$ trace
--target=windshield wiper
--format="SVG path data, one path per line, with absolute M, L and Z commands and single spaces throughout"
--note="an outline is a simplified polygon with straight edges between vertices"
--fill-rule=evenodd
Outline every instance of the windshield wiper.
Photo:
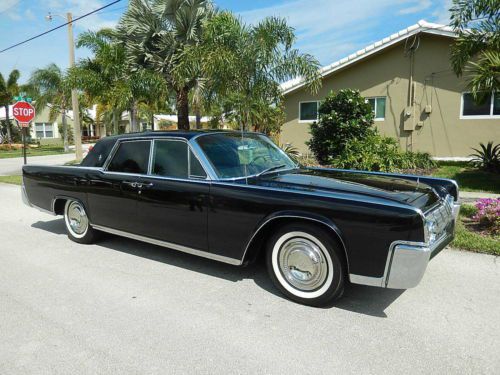
M 255 175 L 256 179 L 257 178 L 265 174 L 275 170 L 282 169 L 280 168 L 286 167 L 286 164 L 282 164 L 282 165 L 275 166 L 267 168 Z

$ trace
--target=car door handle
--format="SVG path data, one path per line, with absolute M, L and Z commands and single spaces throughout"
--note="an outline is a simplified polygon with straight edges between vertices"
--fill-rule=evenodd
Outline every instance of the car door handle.
M 154 185 L 153 183 L 149 182 L 145 183 L 138 183 L 137 186 L 139 189 L 148 189 L 153 187 Z
M 122 184 L 128 186 L 129 186 L 133 188 L 137 188 L 139 184 L 140 183 L 127 181 L 122 181 Z

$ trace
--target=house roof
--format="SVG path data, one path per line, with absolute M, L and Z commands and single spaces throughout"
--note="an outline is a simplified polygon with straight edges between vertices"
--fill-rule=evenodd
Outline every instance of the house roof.
M 455 38 L 457 35 L 450 26 L 433 23 L 430 23 L 424 20 L 420 20 L 419 22 L 372 44 L 354 53 L 320 69 L 320 73 L 323 78 L 358 61 L 374 54 L 407 38 L 420 33 L 425 33 L 438 35 Z M 301 76 L 285 82 L 281 86 L 284 95 L 291 93 L 306 85 Z

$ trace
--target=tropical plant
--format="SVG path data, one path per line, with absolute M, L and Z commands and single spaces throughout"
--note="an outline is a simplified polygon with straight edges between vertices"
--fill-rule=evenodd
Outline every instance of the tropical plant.
M 48 107 L 50 108 L 49 119 L 53 122 L 60 114 L 62 118 L 63 141 L 65 153 L 69 151 L 67 116 L 67 111 L 70 106 L 71 100 L 71 88 L 68 82 L 66 74 L 53 62 L 44 68 L 38 69 L 32 73 L 28 83 L 31 93 L 35 99 L 34 104 L 36 110 L 41 111 Z
M 268 134 L 278 131 L 284 120 L 284 116 L 281 103 L 282 95 L 280 83 L 290 78 L 301 77 L 306 83 L 307 88 L 314 93 L 320 88 L 321 81 L 318 69 L 320 63 L 310 54 L 301 54 L 298 50 L 293 48 L 295 37 L 293 29 L 281 18 L 269 17 L 254 25 L 246 25 L 230 12 L 219 12 L 207 22 L 200 48 L 187 48 L 186 54 L 192 60 L 201 61 L 203 75 L 206 79 L 205 86 L 209 94 L 206 100 L 209 104 L 216 102 L 216 107 L 225 109 L 226 118 L 235 122 L 243 129 L 261 131 Z
M 289 157 L 295 161 L 297 161 L 299 157 L 301 154 L 297 148 L 291 144 L 288 143 L 283 145 L 283 144 L 279 146 Z
M 500 144 L 496 145 L 491 141 L 486 144 L 480 143 L 480 148 L 471 148 L 476 152 L 470 155 L 473 158 L 469 161 L 475 166 L 481 168 L 485 170 L 496 172 L 500 172 Z
M 350 141 L 357 139 L 363 139 L 371 135 L 375 135 L 376 131 L 372 125 L 374 116 L 371 105 L 360 95 L 359 91 L 350 89 L 343 89 L 337 92 L 331 92 L 321 103 L 319 107 L 319 120 L 310 126 L 311 140 L 306 142 L 320 164 L 327 164 L 338 155 L 342 154 L 347 147 Z
M 119 41 L 115 31 L 110 29 L 103 29 L 97 32 L 88 31 L 80 35 L 77 42 L 77 47 L 85 47 L 93 51 L 93 56 L 80 61 L 75 68 L 71 69 L 69 75 L 72 86 L 84 91 L 89 102 L 96 102 L 108 107 L 111 112 L 111 116 L 105 116 L 111 118 L 113 123 L 113 133 L 118 134 L 118 124 L 123 110 L 128 110 L 130 114 L 130 127 L 132 131 L 138 131 L 138 111 L 140 102 L 152 106 L 165 97 L 167 93 L 161 77 L 153 72 L 142 69 L 132 69 L 125 59 L 125 48 Z
M 453 0 L 453 5 L 451 9 L 451 24 L 458 36 L 451 48 L 451 61 L 454 72 L 459 76 L 466 73 L 469 86 L 476 100 L 480 101 L 490 92 L 500 90 L 500 0 Z
M 203 23 L 214 14 L 214 8 L 212 2 L 208 0 L 130 0 L 128 8 L 118 25 L 118 33 L 125 49 L 128 63 L 136 69 L 143 68 L 151 69 L 162 76 L 169 90 L 175 92 L 178 121 L 178 128 L 183 129 L 189 129 L 189 93 L 197 85 L 203 85 L 199 61 L 190 59 L 186 60 L 189 56 L 184 53 L 187 47 L 199 45 L 203 29 Z M 182 69 L 176 69 L 182 64 Z
M 12 102 L 13 97 L 19 93 L 19 88 L 18 81 L 20 77 L 20 73 L 17 69 L 13 69 L 10 73 L 6 81 L 0 72 L 0 106 L 4 106 L 6 115 L 5 124 L 7 135 L 7 141 L 10 143 L 12 139 L 11 132 L 11 124 L 10 119 L 9 106 Z

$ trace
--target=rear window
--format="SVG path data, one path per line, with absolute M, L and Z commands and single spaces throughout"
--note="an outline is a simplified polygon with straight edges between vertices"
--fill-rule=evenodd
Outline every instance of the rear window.
M 114 155 L 108 167 L 109 171 L 126 173 L 145 174 L 148 172 L 148 166 L 151 141 L 128 141 L 120 144 L 118 149 Z
M 81 166 L 90 167 L 102 167 L 109 155 L 117 140 L 116 138 L 103 138 L 96 143 L 93 148 L 81 162 Z

